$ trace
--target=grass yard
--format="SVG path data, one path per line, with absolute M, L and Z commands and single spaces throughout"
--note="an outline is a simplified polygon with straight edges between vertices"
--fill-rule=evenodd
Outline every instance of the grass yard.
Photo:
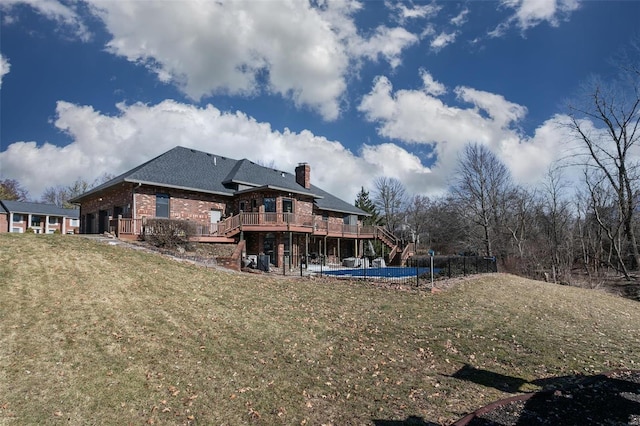
M 539 389 L 543 379 L 594 373 L 620 368 L 640 369 L 640 304 L 599 292 L 532 281 L 498 273 L 460 282 L 451 289 L 438 293 L 382 289 L 369 284 L 220 272 L 166 259 L 161 256 L 71 236 L 0 234 L 0 424 L 260 424 L 333 425 L 373 424 L 375 420 L 404 420 L 413 415 L 437 424 L 449 424 L 481 406 L 514 393 Z

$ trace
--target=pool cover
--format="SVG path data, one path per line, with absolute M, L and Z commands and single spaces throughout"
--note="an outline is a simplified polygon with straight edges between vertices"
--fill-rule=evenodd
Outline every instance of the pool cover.
M 350 277 L 378 277 L 399 278 L 403 278 L 426 274 L 430 277 L 430 268 L 426 267 L 381 267 L 379 268 L 362 268 L 348 269 L 326 270 L 321 271 L 323 275 L 328 275 Z M 434 267 L 434 276 L 439 273 L 440 269 Z

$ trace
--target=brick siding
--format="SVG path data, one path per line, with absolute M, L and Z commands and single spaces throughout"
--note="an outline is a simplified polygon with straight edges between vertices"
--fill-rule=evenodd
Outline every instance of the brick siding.
M 81 209 L 81 216 L 89 214 L 96 214 L 101 210 L 109 212 L 109 215 L 113 215 L 113 211 L 114 207 L 121 207 L 123 210 L 123 217 L 131 217 L 130 211 L 133 199 L 132 192 L 134 185 L 130 183 L 124 183 L 119 186 L 110 189 L 95 195 L 95 196 L 82 202 Z
M 136 218 L 151 217 L 156 217 L 156 194 L 169 194 L 169 216 L 172 219 L 189 220 L 199 223 L 206 224 L 210 223 L 210 210 L 216 210 L 221 211 L 223 215 L 227 212 L 227 199 L 219 195 L 198 193 L 175 189 L 148 187 L 142 187 L 136 190 L 135 196 Z
M 4 213 L 3 213 L 1 214 L 0 215 L 0 232 L 9 232 L 9 223 L 8 214 Z

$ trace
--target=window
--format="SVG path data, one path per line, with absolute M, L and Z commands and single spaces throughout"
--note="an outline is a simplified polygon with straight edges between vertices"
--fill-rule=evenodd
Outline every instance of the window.
M 239 208 L 242 212 L 246 211 L 246 205 L 245 201 L 241 201 L 239 204 Z
M 155 216 L 159 218 L 169 218 L 169 194 L 156 194 L 156 212 Z
M 345 215 L 344 218 L 344 224 L 347 225 L 357 225 L 357 215 Z
M 13 213 L 13 222 L 18 223 L 24 222 L 23 221 L 23 214 Z
M 23 228 L 21 227 L 13 227 L 11 232 L 14 233 L 23 233 Z
M 276 202 L 275 198 L 264 198 L 263 205 L 264 203 L 264 211 L 267 212 L 276 212 Z
M 48 223 L 51 225 L 57 225 L 59 222 L 59 218 L 54 216 L 50 216 L 48 220 Z
M 42 217 L 38 215 L 33 215 L 31 218 L 31 227 L 41 227 Z
M 69 225 L 73 227 L 78 227 L 79 225 L 79 219 L 70 219 L 69 221 Z
M 286 213 L 292 213 L 293 211 L 293 200 L 291 199 L 283 199 L 283 212 Z
M 257 207 L 257 201 L 255 198 L 251 200 L 252 211 L 255 211 Z

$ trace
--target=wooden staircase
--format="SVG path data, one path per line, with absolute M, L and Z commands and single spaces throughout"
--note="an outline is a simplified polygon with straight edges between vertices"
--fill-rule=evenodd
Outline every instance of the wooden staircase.
M 381 226 L 376 226 L 376 238 L 386 245 L 390 250 L 388 257 L 388 265 L 404 265 L 407 259 L 415 253 L 415 247 L 414 243 L 410 243 L 402 249 L 400 243 L 400 242 L 396 236 Z

